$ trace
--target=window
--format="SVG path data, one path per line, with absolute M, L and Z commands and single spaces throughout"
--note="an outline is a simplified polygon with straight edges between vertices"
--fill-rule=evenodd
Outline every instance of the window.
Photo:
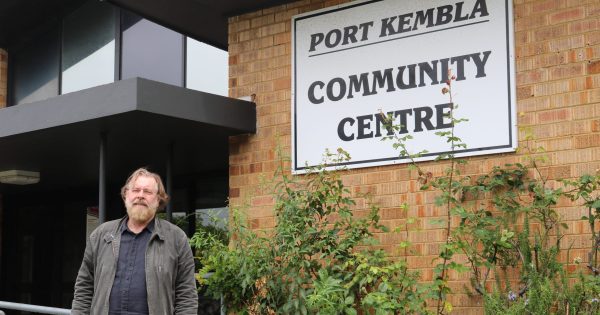
M 183 51 L 184 39 L 183 35 L 169 29 L 147 20 L 143 19 L 135 14 L 123 11 L 122 20 L 122 63 L 121 78 L 126 79 L 134 77 L 140 77 L 165 83 L 178 86 L 183 86 Z
M 39 101 L 59 95 L 114 82 L 116 80 L 140 77 L 173 85 L 224 96 L 228 96 L 228 52 L 203 43 L 147 20 L 135 14 L 115 7 L 105 2 L 94 0 L 88 0 L 68 15 L 57 25 L 37 34 L 30 39 L 11 48 L 9 105 L 14 105 Z
M 11 96 L 10 105 L 14 105 L 38 101 L 53 97 L 58 95 L 59 89 L 58 71 L 59 69 L 59 36 L 58 28 L 53 28 L 21 46 L 10 51 L 10 60 L 9 65 L 11 74 Z
M 62 94 L 113 82 L 115 78 L 115 45 L 116 11 L 112 6 L 105 3 L 94 1 L 89 1 L 63 20 L 62 80 Z
M 192 89 L 219 95 L 228 96 L 228 55 L 227 51 L 222 50 L 195 40 L 191 38 L 187 38 L 186 71 L 186 87 Z

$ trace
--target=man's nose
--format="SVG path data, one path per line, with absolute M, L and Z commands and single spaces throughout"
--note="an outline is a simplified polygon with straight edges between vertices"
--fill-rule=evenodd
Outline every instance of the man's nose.
M 135 192 L 134 191 L 135 198 L 143 198 L 145 197 L 144 192 L 143 190 Z

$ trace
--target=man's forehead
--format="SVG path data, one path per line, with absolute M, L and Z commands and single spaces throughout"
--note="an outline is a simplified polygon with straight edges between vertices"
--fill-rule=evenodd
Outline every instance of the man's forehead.
M 158 185 L 158 184 L 155 178 L 151 176 L 140 175 L 135 178 L 134 178 L 130 184 L 130 186 L 133 185 L 145 185 L 143 186 L 152 185 Z

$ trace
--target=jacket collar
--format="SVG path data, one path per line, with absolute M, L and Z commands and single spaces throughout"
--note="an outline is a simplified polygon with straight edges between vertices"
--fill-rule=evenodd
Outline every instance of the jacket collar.
M 155 216 L 154 221 L 154 226 L 151 239 L 155 234 L 160 240 L 165 241 L 165 236 L 163 224 L 168 224 L 163 220 Z M 105 235 L 104 238 L 106 242 L 110 242 L 114 240 L 116 236 L 120 235 L 120 233 L 124 227 L 123 225 L 126 224 L 128 217 L 126 214 L 124 217 L 120 219 L 113 232 L 113 233 Z

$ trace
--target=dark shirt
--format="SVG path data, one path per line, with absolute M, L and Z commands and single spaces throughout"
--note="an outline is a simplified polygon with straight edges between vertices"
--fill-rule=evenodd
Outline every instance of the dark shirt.
M 154 228 L 154 219 L 149 223 L 147 227 L 138 234 L 134 233 L 127 228 L 127 224 L 128 220 L 126 219 L 121 228 L 121 236 L 118 262 L 114 281 L 110 295 L 109 306 L 109 314 L 114 315 L 134 315 L 149 314 L 147 296 L 145 270 L 145 257 L 146 249 Z

